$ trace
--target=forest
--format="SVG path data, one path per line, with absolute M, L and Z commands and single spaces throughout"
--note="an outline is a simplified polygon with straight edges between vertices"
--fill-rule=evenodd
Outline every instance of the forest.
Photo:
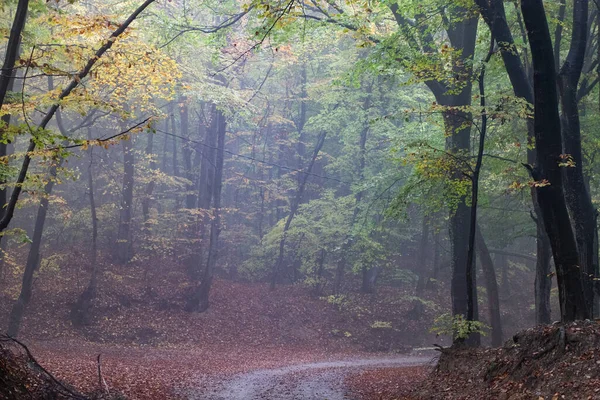
M 600 4 L 583 0 L 0 0 L 0 353 L 0 399 L 350 399 L 361 400 L 424 399 L 600 399 L 600 278 L 597 204 L 600 199 L 600 173 L 595 164 L 600 145 Z

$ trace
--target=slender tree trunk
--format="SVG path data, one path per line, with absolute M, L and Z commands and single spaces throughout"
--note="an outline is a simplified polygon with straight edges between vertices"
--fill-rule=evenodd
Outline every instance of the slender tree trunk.
M 38 268 L 40 261 L 40 250 L 42 242 L 42 237 L 49 205 L 49 198 L 56 180 L 57 171 L 64 159 L 60 158 L 55 160 L 49 171 L 49 179 L 44 188 L 44 195 L 39 205 L 35 222 L 34 231 L 25 267 L 20 294 L 17 300 L 13 305 L 9 318 L 9 323 L 7 333 L 8 336 L 17 337 L 20 330 L 21 322 L 26 308 L 30 301 L 32 295 L 34 271 Z
M 178 177 L 180 176 L 177 147 L 178 149 L 177 137 L 172 135 L 172 154 L 173 172 L 173 176 Z M 171 131 L 173 135 L 177 135 L 177 126 L 173 107 L 173 112 L 170 118 L 171 126 Z
M 434 239 L 434 247 L 433 251 L 434 257 L 433 261 L 432 276 L 433 280 L 437 280 L 438 278 L 440 267 L 440 261 L 439 263 L 440 255 L 440 232 L 437 230 L 435 230 L 433 235 Z M 432 280 L 429 281 L 432 282 Z
M 146 186 L 145 195 L 142 201 L 142 209 L 144 224 L 144 229 L 148 235 L 152 226 L 149 224 L 150 212 L 150 204 L 156 183 L 156 181 L 151 178 Z M 151 172 L 156 171 L 157 167 L 154 151 L 154 133 L 149 133 L 147 138 L 146 153 L 147 157 L 150 157 L 150 165 L 149 165 Z
M 122 194 L 120 214 L 120 220 L 118 230 L 118 234 L 116 246 L 117 254 L 117 259 L 119 263 L 124 264 L 128 263 L 133 257 L 132 228 L 133 197 L 134 175 L 134 155 L 131 137 L 121 141 L 122 146 L 124 165 L 122 188 Z
M 213 200 L 212 217 L 210 231 L 210 238 L 206 266 L 203 272 L 200 285 L 197 290 L 188 303 L 187 309 L 192 311 L 205 312 L 209 307 L 209 295 L 213 279 L 214 271 L 218 254 L 218 240 L 221 228 L 220 221 L 221 193 L 222 189 L 225 139 L 226 133 L 226 121 L 224 116 L 220 110 L 216 110 L 216 117 L 217 143 L 215 171 L 214 175 L 212 196 Z
M 192 157 L 193 148 L 191 143 L 187 142 L 183 145 L 182 156 L 184 161 L 186 178 L 189 182 L 186 186 L 186 209 L 192 209 L 196 207 L 197 198 L 195 189 L 193 172 Z M 183 105 L 180 110 L 181 135 L 185 138 L 189 138 L 189 116 L 188 107 L 186 103 L 186 99 L 182 98 Z
M 491 339 L 491 343 L 493 347 L 501 346 L 503 341 L 503 335 L 500 308 L 499 293 L 496 274 L 492 259 L 480 229 L 476 228 L 476 234 L 477 248 L 486 284 L 488 305 L 490 314 L 490 322 L 492 330 Z
M 93 154 L 93 147 L 89 147 L 88 152 L 90 159 L 90 163 L 88 167 L 88 185 L 92 227 L 92 243 L 90 255 L 91 273 L 90 279 L 87 287 L 81 294 L 71 311 L 71 320 L 75 326 L 81 326 L 89 324 L 90 310 L 92 303 L 96 296 L 97 292 L 98 273 L 97 252 L 98 225 L 94 192 Z M 88 139 L 92 139 L 91 130 L 92 129 L 88 128 Z M 149 136 L 152 137 L 151 133 Z
M 280 238 L 278 257 L 276 262 L 273 267 L 270 285 L 270 289 L 274 290 L 279 277 L 284 257 L 284 251 L 288 230 L 300 204 L 301 203 L 308 177 L 311 172 L 317 157 L 324 143 L 326 133 L 322 132 L 319 136 L 310 162 L 306 169 L 306 173 L 302 174 L 303 178 L 300 183 L 295 198 L 291 201 L 290 212 L 285 223 L 281 239 Z
M 350 232 L 346 236 L 339 261 L 337 265 L 334 289 L 334 293 L 340 293 L 346 268 L 347 259 L 346 255 L 349 251 L 353 242 L 353 235 L 352 231 L 360 212 L 363 191 L 358 191 L 355 195 L 355 203 L 351 222 L 350 223 Z M 368 115 L 371 106 L 371 102 L 373 83 L 366 88 L 367 97 L 364 102 L 363 109 L 366 114 L 366 119 L 363 123 L 363 127 L 359 141 L 359 157 L 357 171 L 358 182 L 364 181 L 364 171 L 366 164 L 366 145 L 370 128 L 369 124 Z M 361 288 L 371 293 L 372 289 L 369 284 L 368 271 L 364 271 Z
M 477 295 L 477 287 L 475 283 L 476 268 L 475 261 L 475 244 L 477 225 L 477 217 L 478 197 L 479 179 L 482 166 L 487 130 L 487 118 L 485 88 L 485 68 L 490 59 L 493 54 L 494 44 L 493 34 L 492 36 L 488 53 L 482 65 L 478 79 L 479 83 L 479 89 L 481 113 L 481 125 L 479 129 L 479 140 L 476 163 L 471 175 L 471 191 L 470 220 L 466 271 L 467 296 L 468 306 L 466 318 L 469 322 L 477 320 L 476 309 Z
M 556 73 L 551 39 L 542 0 L 523 0 L 520 5 L 527 30 L 533 62 L 534 74 L 534 111 L 536 147 L 538 165 L 530 171 L 537 184 L 538 201 L 552 249 L 557 276 L 562 321 L 568 322 L 578 319 L 587 319 L 591 317 L 586 299 L 575 238 L 573 233 L 564 195 L 561 166 L 562 142 L 557 91 Z
M 320 252 L 317 263 L 318 265 L 316 273 L 316 279 L 317 283 L 315 289 L 315 294 L 319 296 L 321 296 L 323 292 L 323 283 L 322 283 L 324 267 L 326 256 L 326 251 L 323 247 Z
M 422 230 L 421 241 L 419 251 L 419 277 L 417 282 L 416 291 L 416 297 L 422 297 L 426 287 L 426 282 L 429 275 L 429 267 L 427 261 L 428 261 L 427 254 L 430 249 L 429 246 L 429 219 L 427 215 L 424 214 L 422 222 Z M 421 304 L 423 302 L 418 302 Z

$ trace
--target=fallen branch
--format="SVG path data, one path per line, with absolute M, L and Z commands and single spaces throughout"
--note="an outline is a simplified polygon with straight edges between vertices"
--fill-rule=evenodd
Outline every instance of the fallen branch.
M 98 384 L 100 389 L 104 388 L 105 394 L 110 395 L 109 387 L 108 387 L 107 383 L 103 377 L 102 375 L 101 362 L 101 354 L 98 354 L 97 359 L 98 380 Z
M 87 397 L 67 387 L 56 378 L 48 371 L 42 366 L 39 363 L 25 344 L 14 338 L 4 334 L 0 334 L 0 342 L 10 342 L 15 343 L 21 347 L 25 351 L 28 358 L 31 363 L 38 369 L 48 378 L 61 389 L 65 391 L 65 395 L 73 398 L 83 400 L 87 400 Z

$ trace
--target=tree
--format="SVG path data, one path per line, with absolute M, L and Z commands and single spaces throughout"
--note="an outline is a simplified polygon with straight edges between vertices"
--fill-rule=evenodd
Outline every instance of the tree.
M 562 142 L 560 118 L 558 110 L 558 99 L 556 73 L 552 44 L 543 3 L 539 0 L 526 0 L 521 3 L 521 7 L 530 45 L 534 72 L 534 118 L 535 142 L 538 164 L 530 170 L 536 183 L 536 189 L 540 208 L 551 246 L 557 275 L 561 315 L 563 322 L 590 318 L 591 314 L 585 295 L 583 278 L 579 266 L 579 255 L 564 195 L 562 170 L 561 166 Z

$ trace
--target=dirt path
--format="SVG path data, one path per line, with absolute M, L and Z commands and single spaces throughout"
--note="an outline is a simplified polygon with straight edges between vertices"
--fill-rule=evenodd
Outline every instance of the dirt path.
M 340 400 L 347 399 L 344 379 L 348 374 L 363 369 L 374 367 L 392 367 L 425 365 L 432 361 L 432 357 L 403 356 L 405 357 L 357 359 L 299 364 L 273 369 L 258 370 L 238 375 L 220 382 L 204 382 L 204 388 L 200 393 L 196 393 L 190 396 L 190 400 L 262 400 L 266 399 L 289 400 Z

